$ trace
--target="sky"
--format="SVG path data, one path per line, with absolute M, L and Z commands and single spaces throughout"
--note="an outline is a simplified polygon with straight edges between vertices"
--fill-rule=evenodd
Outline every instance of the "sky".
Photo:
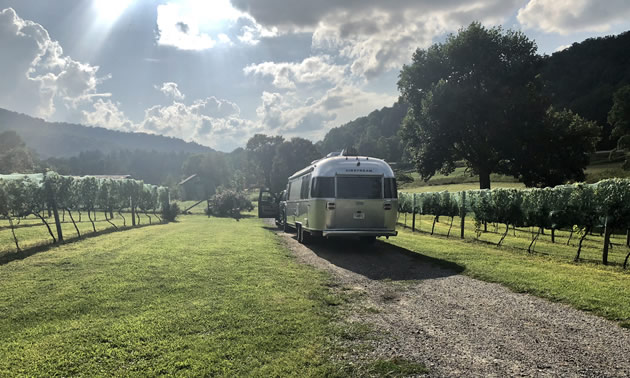
M 402 65 L 410 63 L 413 51 L 445 40 L 446 36 L 476 20 L 489 27 L 500 25 L 507 29 L 519 30 L 537 42 L 539 54 L 550 54 L 588 38 L 621 33 L 630 29 L 630 1 L 621 0 L 352 0 L 0 0 L 0 107 L 52 121 L 78 123 L 123 131 L 155 133 L 193 141 L 225 152 L 242 146 L 255 133 L 320 140 L 327 131 L 385 106 L 391 106 L 398 98 L 396 82 Z

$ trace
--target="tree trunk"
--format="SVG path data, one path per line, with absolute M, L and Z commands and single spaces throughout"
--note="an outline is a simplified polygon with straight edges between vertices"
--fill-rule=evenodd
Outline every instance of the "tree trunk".
M 35 215 L 40 218 L 40 219 L 45 225 L 46 226 L 49 233 L 53 240 L 53 244 L 57 244 L 57 240 L 54 235 L 48 223 L 42 215 L 37 212 L 34 212 Z
M 630 257 L 630 253 L 629 252 L 625 258 L 623 266 L 624 271 L 627 267 L 627 264 Z
M 131 208 L 132 225 L 133 226 L 137 225 L 136 224 L 135 211 L 135 207 L 132 203 Z
M 450 237 L 450 233 L 453 225 L 454 217 L 455 216 L 451 216 L 451 220 L 449 228 L 447 235 L 447 238 Z
M 105 213 L 105 217 L 107 222 L 114 227 L 115 230 L 118 230 L 118 228 L 112 221 L 111 223 L 111 219 L 108 219 L 107 214 L 108 213 Z
M 162 218 L 158 215 L 156 211 L 153 211 L 153 215 L 156 216 L 156 217 L 161 224 L 162 222 Z
M 484 168 L 480 168 L 479 171 L 479 177 L 480 189 L 491 189 L 490 176 L 490 172 L 488 169 Z
M 497 246 L 500 246 L 504 240 L 508 233 L 509 229 L 509 225 L 510 224 L 506 223 L 506 228 L 504 233 L 501 238 L 497 244 Z
M 122 213 L 120 209 L 118 212 L 118 213 L 121 217 L 123 220 L 123 227 L 126 227 L 126 219 Z
M 96 233 L 95 225 L 94 222 L 91 217 L 91 212 L 92 211 L 88 210 L 88 217 L 93 227 L 94 234 L 95 233 Z
M 553 227 L 551 230 L 551 242 L 554 243 L 555 243 L 555 230 Z
M 434 218 L 433 224 L 432 226 L 431 235 L 435 234 L 434 233 L 434 230 L 435 224 L 438 218 L 437 216 L 435 217 Z
M 535 236 L 532 240 L 528 248 L 528 253 L 533 253 L 535 248 L 535 244 L 540 234 L 541 228 L 539 228 L 538 231 Z
M 52 206 L 53 213 L 56 227 L 57 227 L 57 235 L 59 242 L 63 242 L 63 234 L 60 220 L 58 208 L 56 202 L 53 200 L 51 204 Z
M 580 239 L 577 252 L 575 257 L 574 260 L 575 262 L 579 261 L 581 251 L 583 242 L 588 234 L 591 228 L 590 226 L 587 226 L 585 230 L 584 229 L 584 233 Z
M 78 211 L 79 218 L 78 222 L 79 221 L 80 224 L 82 221 L 82 215 L 80 210 L 76 210 Z
M 79 238 L 81 237 L 81 235 L 76 223 L 75 223 L 74 219 L 70 210 L 68 208 L 68 213 L 74 226 L 76 231 Z
M 574 231 L 574 230 L 575 229 L 571 228 L 570 234 L 566 244 L 567 246 L 569 245 L 573 235 Z
M 627 229 L 626 238 L 626 246 L 630 247 L 630 229 Z
M 113 209 L 111 208 L 109 208 L 109 213 L 110 219 L 113 219 L 114 217 L 113 213 Z
M 10 226 L 14 240 L 16 246 L 17 252 L 21 252 L 21 250 L 19 246 L 17 237 L 16 237 L 14 229 L 14 225 L 11 217 L 7 215 L 7 216 Z

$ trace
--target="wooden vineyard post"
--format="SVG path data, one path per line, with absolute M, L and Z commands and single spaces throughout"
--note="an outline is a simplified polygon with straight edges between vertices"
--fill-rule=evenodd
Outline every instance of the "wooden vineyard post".
M 465 228 L 466 202 L 466 195 L 465 191 L 461 191 L 461 200 L 460 217 L 461 221 L 460 228 L 460 239 L 464 239 Z
M 412 221 L 412 232 L 416 231 L 415 230 L 416 211 L 416 195 L 414 192 L 413 197 L 412 216 L 413 216 Z
M 607 265 L 608 263 L 608 254 L 610 241 L 610 237 L 612 232 L 612 228 L 608 226 L 608 219 L 606 219 L 604 230 L 604 243 L 603 248 L 602 261 L 603 265 Z
M 210 217 L 210 199 L 207 199 L 207 215 L 209 219 Z
M 130 198 L 131 215 L 132 221 L 132 226 L 135 226 L 136 224 L 135 207 L 135 205 L 131 196 Z

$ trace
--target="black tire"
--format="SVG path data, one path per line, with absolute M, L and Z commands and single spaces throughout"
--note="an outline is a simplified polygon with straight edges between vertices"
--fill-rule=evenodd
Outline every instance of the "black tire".
M 287 223 L 287 219 L 286 212 L 283 212 L 283 217 L 282 215 L 283 223 L 283 230 L 285 233 L 289 233 L 291 230 L 288 224 Z
M 296 224 L 297 241 L 301 244 L 303 243 L 303 239 L 302 228 L 300 224 Z

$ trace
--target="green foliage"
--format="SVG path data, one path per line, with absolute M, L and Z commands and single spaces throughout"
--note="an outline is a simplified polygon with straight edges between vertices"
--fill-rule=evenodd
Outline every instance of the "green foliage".
M 241 211 L 250 211 L 254 209 L 252 202 L 249 199 L 244 193 L 231 190 L 223 190 L 213 196 L 210 200 L 210 204 L 209 208 L 211 215 L 222 217 L 231 217 L 237 219 L 241 218 Z
M 0 132 L 0 174 L 8 174 L 16 172 L 31 173 L 36 171 L 39 166 L 38 160 L 26 146 L 24 142 L 17 132 L 10 130 L 8 131 Z
M 488 29 L 476 22 L 456 34 L 450 35 L 444 43 L 435 44 L 425 50 L 419 49 L 414 53 L 412 64 L 403 66 L 398 84 L 402 99 L 411 107 L 403 123 L 402 133 L 417 169 L 423 179 L 428 180 L 438 171 L 446 175 L 454 171 L 456 161 L 464 160 L 474 173 L 480 175 L 480 188 L 490 188 L 489 173 L 514 174 L 516 166 L 513 162 L 524 143 L 523 133 L 538 133 L 548 104 L 540 97 L 536 75 L 541 59 L 536 53 L 536 45 L 523 34 L 515 31 L 504 31 L 499 27 Z
M 630 50 L 626 47 L 630 45 L 630 32 L 625 32 L 618 35 L 586 39 L 579 43 L 575 43 L 570 47 L 544 58 L 544 63 L 541 70 L 541 76 L 545 83 L 544 94 L 550 98 L 555 107 L 559 109 L 567 108 L 586 119 L 594 121 L 600 125 L 604 125 L 604 130 L 600 144 L 598 148 L 608 150 L 614 148 L 618 138 L 609 138 L 613 126 L 607 126 L 607 116 L 613 104 L 613 95 L 619 88 L 630 84 L 630 73 L 627 69 L 630 65 Z
M 589 162 L 591 154 L 595 152 L 595 148 L 601 133 L 601 127 L 594 122 L 588 121 L 568 110 L 557 111 L 551 107 L 546 112 L 543 122 L 544 127 L 537 129 L 534 133 L 529 130 L 518 138 L 524 142 L 517 152 L 513 165 L 513 175 L 518 174 L 520 181 L 529 187 L 539 187 L 554 186 L 566 183 L 568 181 L 579 182 L 584 181 L 585 177 L 584 171 Z
M 618 138 L 626 135 L 630 135 L 630 85 L 625 85 L 616 91 L 613 96 L 613 104 L 608 114 L 607 121 L 613 128 L 612 133 L 613 137 Z
M 317 143 L 317 147 L 322 155 L 349 148 L 355 148 L 359 154 L 377 157 L 392 162 L 401 161 L 403 152 L 403 143 L 398 132 L 409 106 L 401 102 L 397 102 L 391 107 L 386 107 L 372 112 L 367 116 L 358 118 L 348 123 L 330 130 L 325 136 L 323 140 Z
M 571 228 L 576 225 L 581 229 L 606 224 L 621 229 L 630 228 L 630 179 L 607 179 L 594 184 L 583 184 L 563 185 L 552 188 L 517 189 L 501 188 L 489 190 L 466 190 L 466 202 L 462 205 L 461 192 L 432 192 L 412 194 L 403 192 L 399 193 L 398 211 L 402 213 L 412 213 L 415 194 L 416 213 L 437 216 L 456 216 L 462 211 L 466 214 L 473 214 L 477 223 L 500 223 L 518 226 L 529 226 L 545 228 Z
M 166 203 L 166 205 L 162 205 L 162 213 L 161 211 L 163 221 L 168 222 L 172 222 L 176 221 L 177 216 L 181 213 L 181 211 L 177 203 L 173 202 L 174 203 Z

